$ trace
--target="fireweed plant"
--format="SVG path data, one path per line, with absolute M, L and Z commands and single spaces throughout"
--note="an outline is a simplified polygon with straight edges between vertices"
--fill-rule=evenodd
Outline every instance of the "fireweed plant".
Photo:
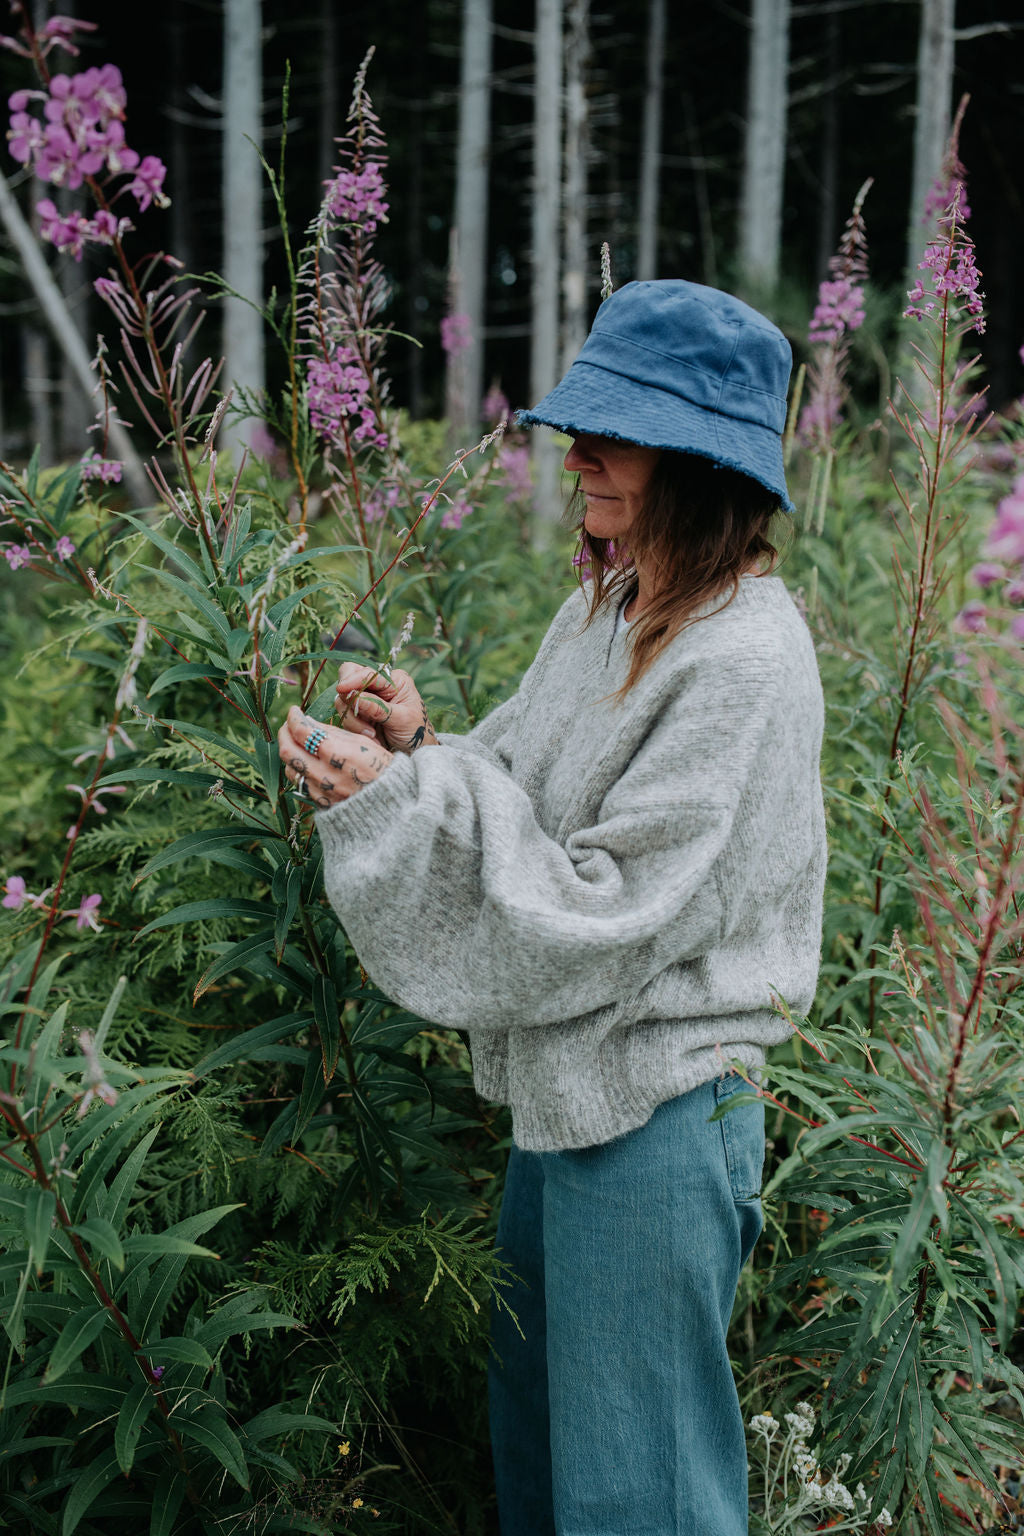
M 984 421 L 966 343 L 983 325 L 983 296 L 967 223 L 963 172 L 959 162 L 935 200 L 936 218 L 904 316 L 912 337 L 915 377 L 890 408 L 895 438 L 888 496 L 847 452 L 848 487 L 810 551 L 821 574 L 823 599 L 813 619 L 831 715 L 825 771 L 832 845 L 822 982 L 815 1018 L 771 1067 L 765 1092 L 778 1111 L 773 1128 L 779 1160 L 765 1192 L 770 1216 L 761 1324 L 773 1368 L 759 1377 L 762 1413 L 750 1421 L 752 1462 L 764 1466 L 764 1529 L 894 1528 L 916 1534 L 997 1529 L 1010 1512 L 1002 1469 L 1020 1466 L 1024 1388 L 1017 1320 L 1024 1265 L 1024 1139 L 1019 1110 L 1024 1073 L 1024 930 L 1018 894 L 1024 885 L 1024 722 L 1021 711 L 1022 647 L 1007 626 L 966 621 L 957 611 L 983 525 L 971 448 Z M 1007 560 L 996 581 L 1013 573 L 1017 522 L 1012 491 L 986 539 Z M 807 1422 L 801 1454 L 772 1426 L 797 1395 Z M 825 1518 L 818 1467 L 829 1467 L 855 1498 Z M 805 1505 L 793 1527 L 780 1520 L 779 1499 Z M 892 563 L 887 583 L 881 559 L 887 543 Z
M 436 447 L 389 408 L 385 366 L 387 285 L 372 240 L 387 212 L 386 149 L 360 71 L 335 174 L 306 236 L 295 245 L 284 207 L 286 156 L 268 174 L 281 221 L 289 289 L 262 313 L 284 351 L 286 383 L 278 399 L 216 393 L 219 365 L 197 353 L 195 290 L 169 255 L 132 256 L 133 214 L 166 204 L 162 163 L 126 145 L 126 92 L 114 65 L 57 73 L 54 53 L 75 54 L 89 23 L 55 16 L 39 31 L 18 4 L 19 33 L 4 44 L 35 67 L 38 83 L 11 98 L 12 154 L 44 182 L 78 190 L 93 212 L 40 209 L 40 236 L 72 257 L 104 247 L 112 265 L 94 285 L 115 324 L 96 356 L 97 439 L 76 465 L 54 472 L 0 465 L 0 535 L 16 599 L 8 633 L 31 627 L 35 651 L 7 689 L 9 746 L 39 772 L 16 777 L 32 831 L 4 868 L 0 930 L 0 1306 L 7 1343 L 0 1369 L 0 1520 L 32 1532 L 151 1531 L 155 1536 L 283 1530 L 481 1531 L 484 1505 L 460 1442 L 478 1419 L 488 1300 L 501 1301 L 503 1274 L 490 1249 L 500 1124 L 482 1123 L 468 1086 L 465 1047 L 389 1004 L 361 971 L 324 897 L 311 813 L 281 777 L 276 722 L 293 699 L 319 720 L 329 717 L 338 652 L 356 629 L 363 653 L 383 664 L 417 644 L 418 672 L 442 710 L 464 720 L 505 678 L 483 632 L 479 527 L 485 494 L 522 495 L 490 461 L 460 453 L 441 479 L 425 483 L 419 464 Z M 120 401 L 152 443 L 153 508 L 130 509 L 114 499 L 121 472 L 106 439 Z M 265 456 L 228 465 L 217 436 L 226 414 L 261 416 Z M 416 1439 L 433 1419 L 430 1457 Z

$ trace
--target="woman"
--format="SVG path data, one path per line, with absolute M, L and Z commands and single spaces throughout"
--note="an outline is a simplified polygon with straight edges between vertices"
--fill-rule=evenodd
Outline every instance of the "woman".
M 738 300 L 693 283 L 631 283 L 604 302 L 581 354 L 554 390 L 521 421 L 552 425 L 573 437 L 565 468 L 578 473 L 582 547 L 594 577 L 562 607 L 516 694 L 464 737 L 436 736 L 410 677 L 345 664 L 337 688 L 343 730 L 319 727 L 293 710 L 280 737 L 286 772 L 316 800 L 328 892 L 367 971 L 389 995 L 430 1020 L 470 1031 L 478 1091 L 512 1107 L 514 1137 L 497 1242 L 520 1281 L 510 1299 L 522 1331 L 496 1317 L 490 1409 L 502 1536 L 734 1536 L 747 1531 L 745 1438 L 725 1342 L 740 1269 L 759 1235 L 764 1112 L 750 1092 L 712 1121 L 789 1030 L 778 1004 L 808 1008 L 818 968 L 825 845 L 818 765 L 823 705 L 810 636 L 772 565 L 771 517 L 789 505 L 780 448 L 791 354 L 781 332 Z

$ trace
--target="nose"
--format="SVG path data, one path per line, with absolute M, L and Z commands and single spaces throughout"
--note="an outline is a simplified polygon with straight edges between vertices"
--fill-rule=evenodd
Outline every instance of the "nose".
M 579 472 L 585 469 L 595 467 L 597 463 L 597 457 L 595 449 L 595 440 L 591 434 L 582 433 L 575 436 L 571 445 L 564 458 L 564 469 L 569 472 Z

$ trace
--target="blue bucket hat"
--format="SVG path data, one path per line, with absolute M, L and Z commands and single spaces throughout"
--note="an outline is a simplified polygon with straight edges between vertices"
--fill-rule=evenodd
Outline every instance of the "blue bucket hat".
M 777 327 L 745 303 L 720 291 L 682 279 L 627 283 L 602 303 L 583 348 L 563 378 L 534 408 L 517 413 L 520 425 L 547 425 L 566 433 L 587 433 L 697 455 L 747 475 L 777 495 L 784 510 L 793 511 L 786 487 L 782 449 L 792 357 L 790 345 Z

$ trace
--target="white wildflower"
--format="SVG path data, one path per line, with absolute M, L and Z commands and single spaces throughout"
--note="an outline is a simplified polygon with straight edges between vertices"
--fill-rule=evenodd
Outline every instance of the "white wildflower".
M 887 1507 L 883 1507 L 877 1516 L 875 1523 L 879 1526 L 885 1528 L 891 1527 L 893 1523 L 893 1518 Z
M 765 1437 L 766 1441 L 771 1441 L 779 1430 L 779 1423 L 770 1412 L 753 1415 L 749 1421 L 749 1427 Z
M 833 1475 L 822 1489 L 822 1498 L 831 1507 L 852 1511 L 854 1507 L 853 1497 L 849 1490 L 839 1479 L 837 1475 Z
M 410 610 L 406 615 L 405 621 L 394 645 L 389 652 L 389 661 L 392 665 L 400 653 L 410 641 L 413 631 L 415 616 Z

